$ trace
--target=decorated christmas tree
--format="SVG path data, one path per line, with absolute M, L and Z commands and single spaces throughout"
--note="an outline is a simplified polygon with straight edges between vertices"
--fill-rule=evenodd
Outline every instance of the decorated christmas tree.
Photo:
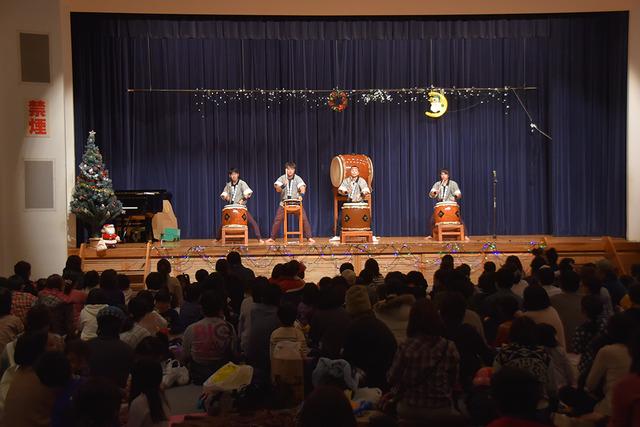
M 92 237 L 98 236 L 102 225 L 110 222 L 122 212 L 122 204 L 117 199 L 114 193 L 111 180 L 108 175 L 108 171 L 105 167 L 99 149 L 95 144 L 95 131 L 90 131 L 82 160 L 79 166 L 80 172 L 76 180 L 70 204 L 70 209 L 89 229 Z

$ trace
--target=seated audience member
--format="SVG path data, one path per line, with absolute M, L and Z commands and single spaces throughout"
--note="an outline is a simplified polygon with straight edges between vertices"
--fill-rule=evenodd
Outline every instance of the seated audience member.
M 519 257 L 514 255 L 511 255 L 507 257 L 504 265 L 510 267 L 514 272 L 514 281 L 515 283 L 511 290 L 517 295 L 522 298 L 524 293 L 524 289 L 530 284 L 525 280 L 525 275 L 524 268 Z
M 631 339 L 628 346 L 632 361 L 631 363 L 630 372 L 617 382 L 614 386 L 612 391 L 611 416 L 609 426 L 614 427 L 631 427 L 640 426 L 640 334 L 636 325 L 636 330 Z
M 89 364 L 90 350 L 87 342 L 79 339 L 75 339 L 66 342 L 64 349 L 64 353 L 69 361 L 71 369 L 71 373 L 74 379 L 79 379 L 84 381 L 89 375 Z
M 614 313 L 614 309 L 609 291 L 603 286 L 601 281 L 598 276 L 596 267 L 592 264 L 584 264 L 580 271 L 582 292 L 585 294 L 590 294 L 599 296 L 603 303 L 603 317 L 608 320 Z
M 499 350 L 495 358 L 493 367 L 495 373 L 506 367 L 522 369 L 533 376 L 542 387 L 542 395 L 537 409 L 548 409 L 552 400 L 554 399 L 557 393 L 557 389 L 551 366 L 551 359 L 543 347 L 538 345 L 536 333 L 536 325 L 534 321 L 527 317 L 519 317 L 513 321 L 509 336 L 509 344 L 502 346 Z
M 46 333 L 40 332 L 29 334 L 23 334 L 17 341 L 15 351 L 15 362 L 19 366 L 9 386 L 4 403 L 4 413 L 2 419 L 2 426 L 46 427 L 50 426 L 50 418 L 55 398 L 55 391 L 43 384 L 36 374 L 35 365 L 40 356 L 45 353 L 48 339 Z
M 103 378 L 92 378 L 80 386 L 76 394 L 73 399 L 72 408 L 72 412 L 74 420 L 74 427 L 112 427 L 119 426 L 119 417 L 121 402 L 123 395 L 116 385 L 112 382 Z
M 159 362 L 148 359 L 141 359 L 133 365 L 131 376 L 131 392 L 129 398 L 129 408 L 128 419 L 126 427 L 169 427 L 170 410 L 167 399 L 161 387 L 161 383 L 163 378 L 163 371 Z
M 555 286 L 556 278 L 555 274 L 553 270 L 550 266 L 543 266 L 538 270 L 537 275 L 537 279 L 540 286 L 546 291 L 550 299 L 553 296 L 561 293 L 561 289 Z
M 583 384 L 595 357 L 594 340 L 606 332 L 607 321 L 602 317 L 603 309 L 602 299 L 597 295 L 585 295 L 581 301 L 581 310 L 586 320 L 576 328 L 572 341 L 573 351 L 581 356 L 578 365 L 578 371 L 579 377 L 583 380 L 578 382 Z
M 548 294 L 541 286 L 533 285 L 525 289 L 523 307 L 524 311 L 523 316 L 530 318 L 537 323 L 545 323 L 551 325 L 556 331 L 558 344 L 566 350 L 566 343 L 564 331 L 564 326 L 556 310 L 551 306 Z
M 172 267 L 170 262 L 165 258 L 161 258 L 157 264 L 157 271 L 161 279 L 161 287 L 166 287 L 172 296 L 172 307 L 181 307 L 183 302 L 183 291 L 177 278 L 171 276 Z
M 125 303 L 124 293 L 119 289 L 118 280 L 118 275 L 116 271 L 112 269 L 109 269 L 102 272 L 100 276 L 100 281 L 99 286 L 104 292 L 107 298 L 108 304 L 113 306 L 124 307 Z
M 75 332 L 73 306 L 69 297 L 63 291 L 65 283 L 60 275 L 55 274 L 48 277 L 46 281 L 45 289 L 39 292 L 38 297 L 37 304 L 44 305 L 48 307 L 51 313 L 51 330 L 56 333 L 62 336 Z
M 65 265 L 63 269 L 63 278 L 67 279 L 73 282 L 78 285 L 82 285 L 83 276 L 84 274 L 82 270 L 82 259 L 77 255 L 70 255 L 67 259 Z
M 352 263 L 348 262 L 344 262 L 346 263 L 342 263 L 339 268 L 339 273 L 341 274 L 346 270 L 356 271 L 355 270 L 355 268 Z
M 351 320 L 343 305 L 345 301 L 345 293 L 340 282 L 344 282 L 344 278 L 338 277 L 330 280 L 329 284 L 321 287 L 318 304 L 310 323 L 309 337 L 313 347 L 318 348 L 320 356 L 332 359 L 339 359 L 344 342 L 346 330 Z
M 195 274 L 196 282 L 195 284 L 201 287 L 203 286 L 209 275 L 208 271 L 204 269 L 198 269 Z
M 302 330 L 294 326 L 297 317 L 296 308 L 289 304 L 282 304 L 277 311 L 277 315 L 281 325 L 271 333 L 270 340 L 270 356 L 272 359 L 274 350 L 279 342 L 291 342 L 296 343 L 299 347 L 302 358 L 306 357 L 308 350 L 306 339 Z
M 312 317 L 319 300 L 320 290 L 314 283 L 307 283 L 303 289 L 302 295 L 302 299 L 297 307 L 297 320 L 304 331 L 308 328 Z
M 78 328 L 81 339 L 86 341 L 93 338 L 97 337 L 97 315 L 99 311 L 108 306 L 108 299 L 106 294 L 101 288 L 95 288 L 88 294 L 85 307 L 82 310 L 80 314 Z
M 406 276 L 406 285 L 408 289 L 408 293 L 412 295 L 417 299 L 426 298 L 428 290 L 428 283 L 422 272 L 418 271 L 410 271 Z
M 167 320 L 162 317 L 154 308 L 155 302 L 153 294 L 149 291 L 139 291 L 135 298 L 141 300 L 144 304 L 146 308 L 146 313 L 138 323 L 144 328 L 153 336 L 162 331 L 166 332 L 167 324 L 168 326 Z
M 585 389 L 593 395 L 601 390 L 604 396 L 604 398 L 594 405 L 593 411 L 603 416 L 611 416 L 612 412 L 611 405 L 612 394 L 614 385 L 619 381 L 628 373 L 631 366 L 631 357 L 626 345 L 630 337 L 631 333 L 637 325 L 633 325 L 623 314 L 617 314 L 611 318 L 607 326 L 607 334 L 609 338 L 609 344 L 600 348 L 597 353 L 585 382 Z
M 264 291 L 260 302 L 255 304 L 251 313 L 251 325 L 250 329 L 246 355 L 248 363 L 252 365 L 255 369 L 259 371 L 259 375 L 264 374 L 265 378 L 269 376 L 271 363 L 270 362 L 270 339 L 271 335 L 280 325 L 280 321 L 277 314 L 282 292 L 278 286 L 274 284 L 269 284 Z
M 133 298 L 128 305 L 128 309 L 130 318 L 125 323 L 123 330 L 120 334 L 120 340 L 129 345 L 134 350 L 143 339 L 151 335 L 147 329 L 140 325 L 140 322 L 147 313 L 147 307 L 144 301 L 140 298 Z
M 613 306 L 617 307 L 622 299 L 627 293 L 626 289 L 619 280 L 613 265 L 608 259 L 601 259 L 596 264 L 596 273 L 598 278 L 601 282 L 603 287 L 606 288 L 610 295 Z
M 624 312 L 626 316 L 632 319 L 635 324 L 640 325 L 640 283 L 633 283 L 629 288 L 628 292 L 629 306 Z
M 411 309 L 416 299 L 409 291 L 408 287 L 402 281 L 390 281 L 388 286 L 386 285 L 381 289 L 380 296 L 380 300 L 374 305 L 374 312 L 377 318 L 381 320 L 391 331 L 395 337 L 396 341 L 401 344 L 406 338 L 406 330 Z
M 546 258 L 549 268 L 555 273 L 559 269 L 558 265 L 558 261 L 559 257 L 557 250 L 552 247 L 547 249 L 544 252 L 544 257 Z
M 226 297 L 222 292 L 208 291 L 201 296 L 201 302 L 204 318 L 188 327 L 183 336 L 183 355 L 189 369 L 192 381 L 196 384 L 201 384 L 219 368 L 236 357 L 236 335 L 233 326 L 223 318 L 223 314 L 226 303 Z
M 463 323 L 465 311 L 465 301 L 461 294 L 457 293 L 446 293 L 448 294 L 443 300 L 440 307 L 440 314 L 445 327 L 445 332 L 444 337 L 454 342 L 458 351 L 460 358 L 460 383 L 467 390 L 471 389 L 473 377 L 480 368 L 484 366 L 491 366 L 493 362 L 494 354 L 486 345 L 484 341 L 472 326 Z
M 257 303 L 261 303 L 265 290 L 269 284 L 269 280 L 265 276 L 261 276 L 256 278 L 245 291 L 249 293 L 242 302 L 238 322 L 238 334 L 240 349 L 243 354 L 246 354 L 251 328 L 251 313 Z
M 381 274 L 378 262 L 373 258 L 369 258 L 365 261 L 364 270 L 371 272 L 372 276 L 372 281 L 371 286 L 376 288 L 384 284 L 384 278 Z
M 182 332 L 183 330 L 178 313 L 173 309 L 171 307 L 171 303 L 172 295 L 165 289 L 161 289 L 155 296 L 155 309 L 167 322 L 167 327 L 170 333 L 174 335 Z
M 5 346 L 10 342 L 16 339 L 16 337 L 24 331 L 24 326 L 22 321 L 16 316 L 11 314 L 12 292 L 6 288 L 0 288 L 0 354 L 4 351 Z
M 496 292 L 489 296 L 488 295 L 484 301 L 484 312 L 490 315 L 495 314 L 497 309 L 497 301 L 499 298 L 507 296 L 515 298 L 518 302 L 519 306 L 522 307 L 523 299 L 514 293 L 512 290 L 516 277 L 513 268 L 509 266 L 505 266 L 498 270 L 495 275 L 496 285 Z
M 127 275 L 123 274 L 118 274 L 118 289 L 122 292 L 124 296 L 125 306 L 127 306 L 133 295 L 133 292 L 130 286 L 130 279 Z
M 542 323 L 536 325 L 536 331 L 539 345 L 544 347 L 551 360 L 551 368 L 553 369 L 556 386 L 559 389 L 566 386 L 571 386 L 575 385 L 575 376 L 570 362 L 564 349 L 559 346 L 556 337 L 556 330 L 550 325 Z
M 12 291 L 11 314 L 19 318 L 24 324 L 26 320 L 27 311 L 35 304 L 37 297 L 30 293 L 25 291 L 21 280 L 15 280 L 7 279 L 7 288 Z
M 578 292 L 580 285 L 580 276 L 572 270 L 560 270 L 560 281 L 561 293 L 554 295 L 550 297 L 552 307 L 556 310 L 564 327 L 564 333 L 567 344 L 567 352 L 574 353 L 573 343 L 573 336 L 578 326 L 586 320 L 581 309 L 581 302 L 583 295 Z
M 254 271 L 243 265 L 241 255 L 236 251 L 232 251 L 227 254 L 226 259 L 228 263 L 228 271 L 229 279 L 227 283 L 227 293 L 230 298 L 230 305 L 234 313 L 239 314 L 241 308 L 241 304 L 244 298 L 245 290 L 247 288 L 252 284 L 256 277 Z
M 341 276 L 344 277 L 347 282 L 348 287 L 352 287 L 356 284 L 357 278 L 356 273 L 352 270 L 348 269 L 343 271 L 342 270 Z
M 526 371 L 521 369 L 506 367 L 495 373 L 491 379 L 491 394 L 497 405 L 501 417 L 490 423 L 487 427 L 541 427 L 549 425 L 537 422 L 537 407 L 538 403 L 541 398 L 540 386 L 537 378 Z
M 91 270 L 84 273 L 82 281 L 83 291 L 88 294 L 92 290 L 99 286 L 100 275 L 96 270 Z
M 487 309 L 486 299 L 497 291 L 495 284 L 495 272 L 486 272 L 486 271 L 481 274 L 479 278 L 476 292 L 469 301 L 469 308 L 476 313 L 482 318 L 489 316 Z
M 63 276 L 64 282 L 65 282 L 63 292 L 67 296 L 69 304 L 72 304 L 73 310 L 73 323 L 74 327 L 77 327 L 80 313 L 86 303 L 87 295 L 85 292 L 79 289 L 79 283 L 76 275 L 71 275 L 72 280 L 68 279 Z
M 493 342 L 493 347 L 501 347 L 509 342 L 509 335 L 512 324 L 516 317 L 519 310 L 518 303 L 516 299 L 509 296 L 501 298 L 497 301 L 497 317 L 492 323 L 498 325 L 496 330 L 495 339 Z M 489 323 L 487 320 L 485 326 Z
M 305 400 L 299 414 L 299 427 L 325 427 L 329 426 L 340 427 L 356 427 L 357 423 L 350 403 L 341 389 L 331 386 L 319 386 Z
M 302 264 L 298 261 L 292 260 L 285 264 L 282 270 L 280 277 L 276 279 L 273 279 L 275 284 L 277 284 L 283 292 L 294 292 L 300 290 L 305 286 L 305 282 L 299 276 Z
M 108 306 L 99 311 L 97 317 L 98 326 L 97 337 L 88 341 L 88 345 L 90 350 L 89 365 L 89 371 L 91 378 L 99 377 L 107 379 L 114 382 L 119 388 L 125 388 L 133 360 L 133 351 L 130 346 L 120 340 L 119 335 L 126 317 L 125 313 L 117 307 L 113 306 Z
M 453 399 L 453 390 L 457 382 L 458 376 L 459 355 L 454 343 L 443 337 L 444 326 L 436 309 L 432 303 L 426 299 L 417 301 L 411 311 L 407 332 L 407 340 L 399 346 L 388 374 L 388 381 L 391 387 L 403 390 L 401 399 L 397 405 L 398 416 L 402 419 L 412 420 L 421 420 L 439 415 L 452 413 Z
M 396 339 L 388 327 L 373 314 L 367 290 L 364 286 L 357 285 L 350 288 L 346 294 L 346 310 L 351 318 L 351 322 L 347 327 L 342 356 L 354 367 L 361 369 L 365 373 L 364 384 L 369 387 L 375 387 L 384 390 L 388 389 L 386 374 L 392 363 L 397 347 Z
M 81 383 L 81 381 L 73 378 L 72 373 L 71 364 L 63 352 L 46 352 L 40 357 L 36 363 L 35 368 L 36 373 L 42 384 L 54 391 L 55 397 L 51 412 L 51 427 L 65 427 L 73 425 L 73 421 L 71 411 L 72 399 L 73 395 Z
M 184 288 L 184 302 L 180 310 L 179 316 L 182 327 L 185 328 L 203 318 L 201 308 L 199 301 L 201 294 L 201 287 L 195 284 L 192 284 Z

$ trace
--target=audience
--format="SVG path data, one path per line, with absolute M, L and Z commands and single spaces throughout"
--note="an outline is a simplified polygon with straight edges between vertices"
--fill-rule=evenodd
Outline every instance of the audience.
M 253 384 L 232 396 L 234 410 L 280 407 L 278 402 L 295 401 L 281 394 L 289 392 L 269 381 L 273 350 L 292 344 L 299 349 L 305 371 L 299 380 L 307 396 L 298 417 L 298 426 L 356 425 L 355 415 L 372 406 L 366 400 L 383 392 L 382 407 L 389 409 L 387 402 L 396 402 L 394 416 L 371 418 L 372 427 L 414 422 L 432 425 L 544 426 L 557 407 L 571 416 L 581 416 L 614 426 L 638 425 L 640 330 L 640 285 L 635 277 L 618 277 L 610 261 L 582 265 L 576 274 L 572 258 L 559 259 L 555 249 L 532 251 L 531 274 L 525 282 L 521 259 L 511 254 L 500 269 L 492 262 L 485 262 L 476 287 L 472 281 L 472 265 L 456 263 L 452 255 L 443 255 L 430 290 L 422 272 L 389 271 L 383 279 L 376 259 L 368 258 L 358 277 L 351 262 L 340 265 L 340 275 L 305 284 L 305 265 L 295 260 L 274 266 L 271 278 L 259 277 L 242 264 L 241 254 L 233 251 L 217 262 L 214 274 L 198 269 L 193 285 L 187 275 L 171 278 L 171 260 L 160 259 L 157 271 L 146 275 L 147 290 L 133 289 L 128 277 L 113 270 L 82 272 L 82 259 L 70 255 L 61 276 L 56 274 L 32 283 L 29 263 L 17 262 L 11 279 L 0 278 L 0 418 L 5 426 L 168 426 L 175 398 L 181 404 L 181 393 L 165 395 L 163 389 L 190 381 L 200 385 L 228 361 L 253 366 Z M 205 389 L 205 399 L 221 407 L 226 398 Z M 627 310 L 612 317 L 615 308 Z

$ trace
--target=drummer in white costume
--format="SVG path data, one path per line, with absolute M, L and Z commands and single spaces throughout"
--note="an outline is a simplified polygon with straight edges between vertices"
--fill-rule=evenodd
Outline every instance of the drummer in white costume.
M 246 182 L 240 179 L 240 174 L 238 168 L 233 168 L 229 170 L 229 176 L 230 180 L 226 185 L 220 197 L 229 204 L 233 204 L 246 205 L 247 200 L 250 198 L 253 192 Z M 247 221 L 260 243 L 264 243 L 264 241 L 261 237 L 260 229 L 254 218 L 247 209 Z M 222 224 L 218 230 L 217 239 L 220 240 L 222 231 Z
M 368 202 L 371 191 L 365 179 L 361 177 L 360 178 L 358 166 L 352 166 L 350 169 L 350 175 L 344 179 L 338 189 L 338 193 L 347 197 L 347 203 L 357 203 Z M 335 235 L 330 241 L 339 241 L 340 237 Z
M 462 198 L 462 194 L 457 183 L 449 178 L 449 171 L 443 168 L 440 172 L 440 180 L 434 183 L 429 193 L 429 197 L 435 199 L 439 202 L 456 202 Z M 435 222 L 433 216 L 431 217 L 431 226 L 433 229 Z M 465 240 L 469 240 L 468 236 L 465 236 Z M 427 237 L 431 239 L 431 236 Z
M 457 183 L 454 181 L 449 179 L 449 171 L 443 168 L 440 172 L 440 176 L 441 180 L 434 183 L 428 196 L 432 198 L 437 198 L 438 202 L 455 202 L 462 197 L 462 194 Z

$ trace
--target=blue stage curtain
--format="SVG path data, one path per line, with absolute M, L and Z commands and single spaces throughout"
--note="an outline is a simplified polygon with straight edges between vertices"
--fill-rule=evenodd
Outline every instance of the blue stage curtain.
M 74 13 L 72 18 L 76 159 L 80 159 L 88 130 L 94 129 L 116 189 L 167 189 L 174 194 L 174 206 L 183 237 L 207 238 L 215 235 L 223 203 L 219 198 L 230 167 L 238 167 L 255 193 L 247 205 L 267 236 L 279 201 L 271 183 L 283 172 L 284 161 L 294 160 L 309 189 L 304 202 L 316 235 L 332 234 L 333 208 L 329 166 L 333 155 L 352 152 L 370 155 L 375 166 L 373 223 L 375 233 L 384 236 L 426 235 L 433 204 L 426 194 L 442 168 L 448 168 L 464 194 L 460 205 L 469 234 L 492 234 L 492 170 L 498 171 L 498 234 L 624 235 L 626 231 L 626 87 L 627 13 L 465 18 L 348 19 L 344 18 L 254 18 L 86 14 Z M 351 104 L 342 114 L 297 99 L 266 102 L 261 98 L 199 105 L 193 93 L 127 93 L 127 88 L 219 89 L 283 88 L 298 89 L 431 87 L 479 87 L 536 86 L 538 90 L 517 92 L 532 119 L 511 92 L 502 103 L 502 96 L 450 96 L 449 112 L 439 119 L 425 118 L 426 102 Z M 552 142 L 530 129 L 530 119 L 554 138 Z

